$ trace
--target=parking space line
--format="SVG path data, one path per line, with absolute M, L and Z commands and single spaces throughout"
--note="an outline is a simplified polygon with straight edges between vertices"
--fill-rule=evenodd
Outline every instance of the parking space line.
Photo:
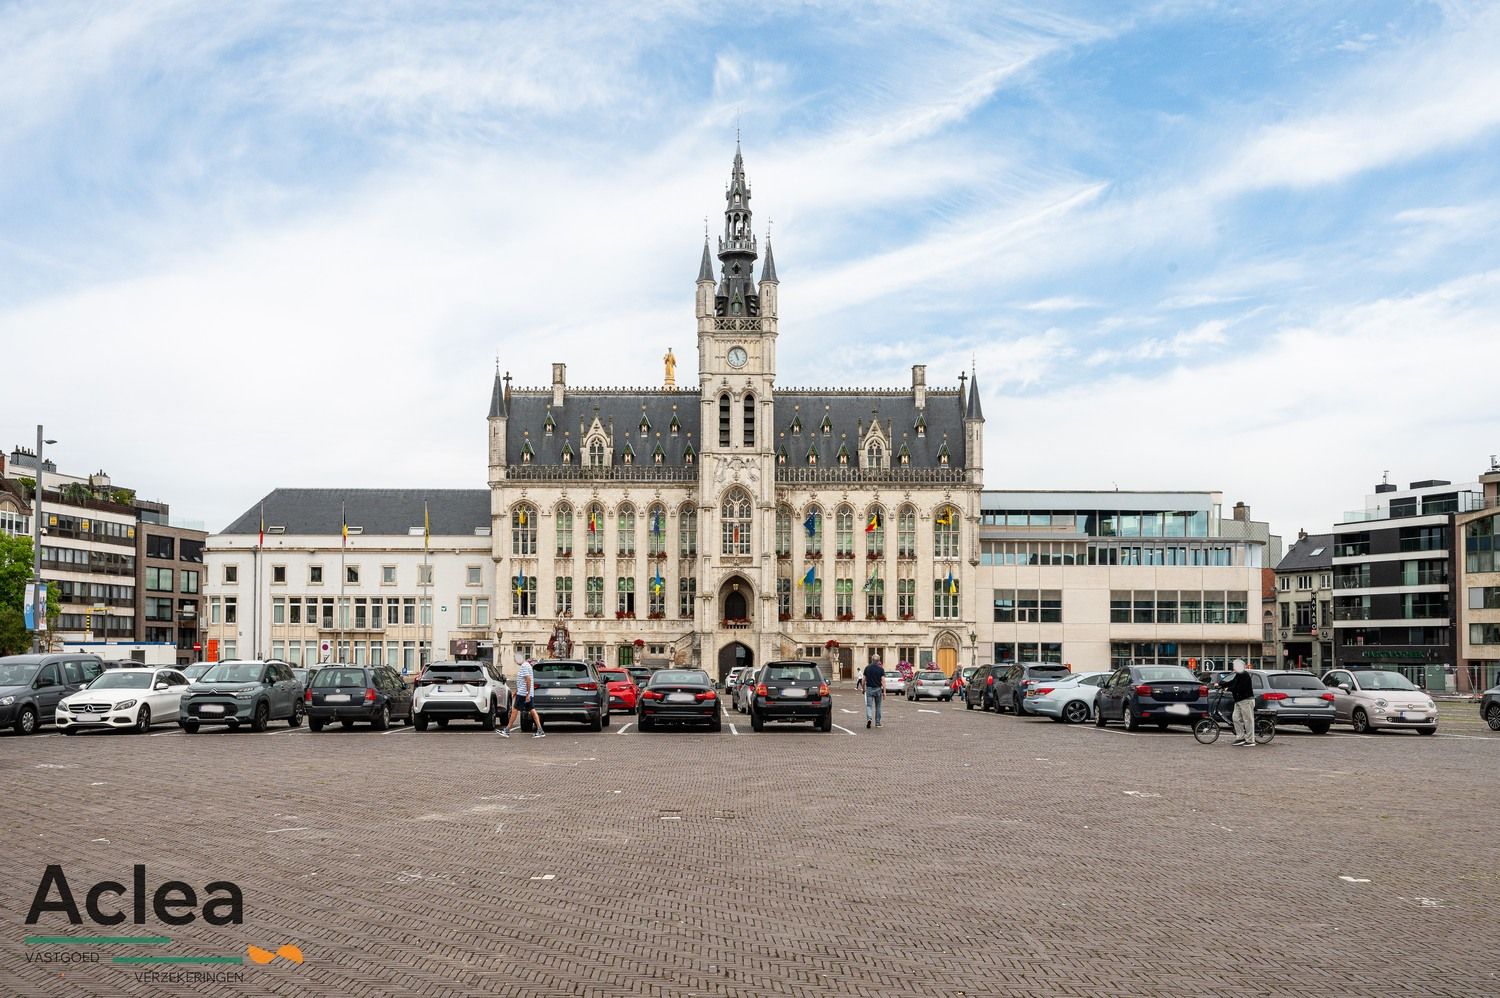
M 731 723 L 729 726 L 732 735 L 738 736 L 739 733 L 735 724 Z
M 833 724 L 832 727 L 847 734 L 852 736 L 855 735 L 855 732 L 837 724 Z
M 624 735 L 633 725 L 634 722 L 628 722 L 616 731 L 616 735 Z
M 923 708 L 917 708 L 917 712 L 933 714 L 940 714 L 939 710 Z
M 411 726 L 408 725 L 397 728 L 392 728 L 381 733 L 387 735 L 398 733 L 405 731 L 411 731 L 415 729 Z
M 149 737 L 157 737 L 179 735 L 183 734 L 183 730 L 179 729 L 177 730 L 151 733 Z

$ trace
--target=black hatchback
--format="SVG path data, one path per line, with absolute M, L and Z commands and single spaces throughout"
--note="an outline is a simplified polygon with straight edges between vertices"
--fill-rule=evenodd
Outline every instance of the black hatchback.
M 1004 677 L 1011 666 L 1007 663 L 979 666 L 964 689 L 965 708 L 972 710 L 977 706 L 986 711 L 1000 709 L 997 693 L 997 685 Z
M 1188 668 L 1172 665 L 1142 665 L 1121 668 L 1112 673 L 1096 697 L 1095 723 L 1100 728 L 1112 721 L 1122 723 L 1129 731 L 1137 730 L 1142 723 L 1155 724 L 1163 730 L 1170 724 L 1186 724 L 1191 726 L 1207 715 L 1208 689 Z
M 749 700 L 752 729 L 761 732 L 765 723 L 810 721 L 818 731 L 829 732 L 832 728 L 832 700 L 828 686 L 815 662 L 806 660 L 789 660 L 767 662 L 758 675 L 746 681 L 755 683 L 753 695 Z
M 394 719 L 412 723 L 412 690 L 393 669 L 385 667 L 367 667 L 334 665 L 322 667 L 312 674 L 303 695 L 306 715 L 311 732 L 319 732 L 328 722 L 337 721 L 346 729 L 358 722 L 370 723 L 376 730 L 386 730 Z
M 1068 666 L 1060 664 L 1036 663 L 1019 663 L 1011 666 L 997 678 L 993 693 L 993 700 L 997 709 L 1021 715 L 1034 713 L 1026 707 L 1025 698 L 1032 689 L 1044 681 L 1053 681 L 1067 678 L 1072 673 Z
M 719 700 L 712 681 L 706 672 L 700 669 L 657 669 L 641 692 L 637 701 L 638 728 L 643 732 L 651 731 L 659 724 L 668 723 L 691 724 L 706 724 L 710 731 L 721 731 L 722 721 Z

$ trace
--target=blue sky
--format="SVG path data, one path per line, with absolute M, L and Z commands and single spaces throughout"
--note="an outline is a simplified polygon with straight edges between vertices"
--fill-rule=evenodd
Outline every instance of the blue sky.
M 782 304 L 781 385 L 907 384 L 913 362 L 944 384 L 974 364 L 986 393 L 986 483 L 1000 488 L 1216 488 L 1287 533 L 1325 528 L 1380 479 L 1471 478 L 1500 447 L 1494 374 L 1500 367 L 1500 7 L 1458 2 L 951 4 L 323 4 L 7 3 L 0 14 L 0 336 L 7 366 L 0 421 L 20 443 L 45 419 L 65 469 L 101 468 L 217 528 L 275 486 L 482 486 L 487 394 L 496 356 L 524 384 L 541 384 L 559 359 L 577 384 L 658 384 L 663 351 L 693 354 L 692 289 L 706 213 L 716 228 L 738 121 L 760 232 L 773 219 Z

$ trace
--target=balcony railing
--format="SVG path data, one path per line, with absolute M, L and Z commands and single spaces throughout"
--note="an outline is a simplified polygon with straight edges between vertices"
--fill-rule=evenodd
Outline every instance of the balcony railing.
M 642 482 L 675 482 L 690 483 L 698 481 L 699 469 L 695 466 L 673 466 L 648 464 L 620 464 L 604 466 L 572 465 L 508 465 L 507 476 L 510 480 L 524 481 L 601 481 Z
M 802 467 L 778 466 L 775 470 L 775 480 L 777 484 L 871 483 L 876 484 L 904 483 L 919 484 L 963 484 L 967 477 L 964 469 L 957 467 L 923 467 L 899 466 L 871 468 L 840 465 Z

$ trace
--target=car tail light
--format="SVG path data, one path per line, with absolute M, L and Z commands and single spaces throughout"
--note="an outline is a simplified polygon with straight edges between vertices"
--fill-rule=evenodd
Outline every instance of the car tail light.
M 818 689 L 818 693 L 819 697 L 824 697 L 829 695 L 829 688 L 826 683 L 821 683 Z
M 1041 696 L 1047 695 L 1054 691 L 1054 687 L 1039 687 L 1034 691 L 1036 695 Z
M 987 676 L 986 685 L 992 687 L 994 684 L 994 675 Z
M 1263 699 L 1269 701 L 1277 701 L 1284 700 L 1288 698 L 1287 694 L 1283 692 L 1268 692 L 1263 695 Z
M 1318 697 L 1322 700 L 1329 702 L 1335 702 L 1335 696 L 1331 693 L 1326 692 L 1322 694 Z
M 376 697 L 376 690 L 372 687 L 367 687 L 364 697 L 364 701 L 367 703 L 371 703 L 375 701 Z
M 579 683 L 579 689 L 593 691 L 598 689 L 597 683 L 590 681 L 586 682 Z
M 648 690 L 643 691 L 642 696 L 644 699 L 651 700 L 662 700 L 664 695 L 660 691 Z
M 695 694 L 695 700 L 702 702 L 702 701 L 715 700 L 716 698 L 716 694 L 712 689 Z
M 309 688 L 304 691 L 304 702 L 309 704 L 312 703 L 312 692 L 310 688 Z
M 1151 686 L 1147 684 L 1143 684 L 1135 687 L 1135 693 L 1140 696 L 1150 696 L 1153 694 L 1153 690 Z
M 1208 685 L 1200 685 L 1198 689 L 1198 697 L 1206 697 L 1208 693 Z
M 768 690 L 766 684 L 761 683 L 756 686 L 756 695 L 764 697 L 768 695 Z

